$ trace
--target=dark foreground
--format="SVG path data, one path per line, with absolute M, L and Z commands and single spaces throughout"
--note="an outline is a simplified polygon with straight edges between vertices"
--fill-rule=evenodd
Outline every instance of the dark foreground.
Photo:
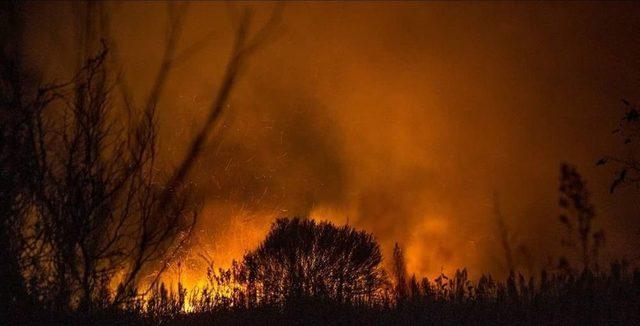
M 476 282 L 467 281 L 466 272 L 459 272 L 451 278 L 441 277 L 431 282 L 425 279 L 418 283 L 415 279 L 408 281 L 405 288 L 391 287 L 385 297 L 378 297 L 375 303 L 342 303 L 310 298 L 300 298 L 276 305 L 256 304 L 239 308 L 242 294 L 232 299 L 189 297 L 185 291 L 182 295 L 168 291 L 156 293 L 150 301 L 116 309 L 112 307 L 85 312 L 77 311 L 70 313 L 46 311 L 37 307 L 10 307 L 4 324 L 13 325 L 237 325 L 486 325 L 636 325 L 640 323 L 640 271 L 631 272 L 619 264 L 615 264 L 605 273 L 585 273 L 575 276 L 569 272 L 561 272 L 551 275 L 544 272 L 536 278 L 527 279 L 513 275 L 503 282 L 497 282 L 486 276 Z M 186 303 L 190 304 L 192 312 L 185 312 Z

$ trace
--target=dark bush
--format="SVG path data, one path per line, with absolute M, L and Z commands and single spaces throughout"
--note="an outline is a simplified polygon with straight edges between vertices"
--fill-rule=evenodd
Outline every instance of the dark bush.
M 284 218 L 276 221 L 262 244 L 255 250 L 245 255 L 243 265 L 243 276 L 246 283 L 249 301 L 270 304 L 279 304 L 307 299 L 326 300 L 341 302 L 349 301 L 353 302 L 374 300 L 376 295 L 382 284 L 384 277 L 380 264 L 382 259 L 380 248 L 372 235 L 363 231 L 358 231 L 348 226 L 339 227 L 329 223 L 297 218 L 291 219 Z

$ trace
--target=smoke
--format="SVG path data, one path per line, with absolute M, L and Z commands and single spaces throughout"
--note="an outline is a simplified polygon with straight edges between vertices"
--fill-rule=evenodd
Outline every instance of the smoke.
M 514 249 L 525 245 L 531 256 L 520 255 L 521 265 L 543 266 L 549 257 L 560 253 L 556 204 L 558 169 L 561 160 L 577 163 L 593 192 L 600 225 L 609 233 L 608 250 L 617 256 L 631 254 L 639 224 L 633 218 L 640 208 L 631 191 L 613 197 L 606 194 L 611 171 L 596 169 L 594 162 L 600 155 L 618 147 L 609 132 L 623 110 L 618 100 L 638 95 L 640 61 L 638 5 L 561 4 L 311 3 L 288 4 L 276 39 L 259 50 L 243 74 L 219 129 L 191 177 L 205 203 L 192 251 L 204 251 L 223 266 L 259 242 L 273 220 L 280 216 L 307 216 L 355 226 L 374 233 L 389 258 L 394 241 L 404 246 L 410 272 L 430 276 L 466 265 L 473 274 L 505 272 L 492 205 L 494 190 L 500 194 L 506 224 L 513 235 Z M 184 144 L 198 127 L 218 84 L 230 48 L 235 9 L 244 5 L 192 3 L 181 45 L 185 47 L 209 35 L 207 45 L 175 69 L 161 101 L 161 153 L 169 166 L 182 156 Z M 156 69 L 163 40 L 164 6 L 160 3 L 122 3 L 110 5 L 114 37 L 127 75 L 136 96 L 143 98 Z M 51 52 L 60 51 L 60 43 L 46 31 L 70 29 L 63 13 L 46 15 L 61 5 L 33 4 L 30 11 L 33 61 L 60 65 Z M 272 4 L 253 4 L 258 25 L 267 16 Z

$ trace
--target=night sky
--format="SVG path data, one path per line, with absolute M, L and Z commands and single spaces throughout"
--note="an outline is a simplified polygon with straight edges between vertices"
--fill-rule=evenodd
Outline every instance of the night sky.
M 521 268 L 545 266 L 549 257 L 563 253 L 559 240 L 558 176 L 560 162 L 574 163 L 587 181 L 597 212 L 596 225 L 605 229 L 607 240 L 604 259 L 634 256 L 640 230 L 638 191 L 630 187 L 608 194 L 615 169 L 594 165 L 603 154 L 626 155 L 630 153 L 612 133 L 625 111 L 622 98 L 640 104 L 640 5 L 631 3 L 403 3 L 287 3 L 275 35 L 255 53 L 241 75 L 222 122 L 191 177 L 205 205 L 191 251 L 205 251 L 223 266 L 257 244 L 263 237 L 274 218 L 281 216 L 309 216 L 372 231 L 388 255 L 395 241 L 405 247 L 409 272 L 430 276 L 467 266 L 473 276 L 483 272 L 504 273 L 506 269 L 500 247 L 494 213 L 494 193 L 498 194 L 505 221 L 513 235 L 513 244 L 526 246 L 531 259 L 517 258 Z M 166 167 L 175 164 L 208 109 L 229 56 L 238 11 L 253 7 L 256 27 L 269 16 L 273 3 L 193 3 L 188 10 L 179 50 L 200 43 L 198 50 L 175 67 L 160 103 L 160 154 Z M 160 60 L 166 16 L 164 3 L 104 3 L 111 16 L 107 40 L 138 103 L 144 100 Z M 78 29 L 72 22 L 74 4 L 32 3 L 27 6 L 27 58 L 30 63 L 45 68 L 44 79 L 64 79 L 75 66 L 73 41 Z

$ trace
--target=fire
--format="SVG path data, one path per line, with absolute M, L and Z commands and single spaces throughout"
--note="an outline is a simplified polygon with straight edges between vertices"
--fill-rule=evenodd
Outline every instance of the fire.
M 416 226 L 411 234 L 405 250 L 407 263 L 407 270 L 411 273 L 415 273 L 418 275 L 427 276 L 431 278 L 436 277 L 443 270 L 447 269 L 443 262 L 446 262 L 452 254 L 438 243 L 443 242 L 450 233 L 450 223 L 446 218 L 440 217 L 427 217 L 422 220 L 420 224 Z
M 286 216 L 287 212 L 275 211 L 264 213 L 235 208 L 223 205 L 206 207 L 201 220 L 209 222 L 219 216 L 225 220 L 214 224 L 199 225 L 187 253 L 181 258 L 179 263 L 173 263 L 163 277 L 164 282 L 175 286 L 179 283 L 187 289 L 201 289 L 212 286 L 209 273 L 230 268 L 234 261 L 241 261 L 246 252 L 258 246 L 267 233 L 272 222 L 279 217 Z M 443 270 L 449 272 L 456 266 L 447 264 L 453 254 L 450 248 L 441 245 L 452 232 L 452 225 L 447 218 L 440 216 L 427 216 L 414 228 L 408 239 L 401 243 L 405 250 L 408 272 L 421 276 L 435 277 Z M 338 225 L 348 225 L 371 232 L 378 236 L 369 226 L 358 219 L 357 211 L 328 206 L 315 206 L 307 216 L 317 221 L 328 221 Z M 386 254 L 386 264 L 390 261 L 389 250 L 393 247 L 393 242 L 383 241 L 381 245 Z M 233 289 L 227 288 L 214 288 L 218 296 L 229 296 Z M 234 214 L 225 216 L 226 212 Z
M 206 289 L 208 295 L 219 299 L 230 298 L 234 291 L 241 286 L 235 283 L 223 284 L 216 282 L 216 277 L 220 277 L 220 271 L 230 269 L 234 261 L 241 261 L 246 252 L 256 247 L 265 236 L 272 221 L 279 216 L 278 212 L 254 212 L 243 207 L 238 207 L 228 203 L 207 206 L 202 213 L 200 220 L 201 224 L 197 225 L 192 238 L 185 253 L 169 266 L 167 271 L 162 278 L 162 282 L 169 284 L 176 288 L 179 283 L 188 291 L 193 300 L 199 300 Z M 186 310 L 193 309 L 191 300 L 186 300 L 185 305 Z

